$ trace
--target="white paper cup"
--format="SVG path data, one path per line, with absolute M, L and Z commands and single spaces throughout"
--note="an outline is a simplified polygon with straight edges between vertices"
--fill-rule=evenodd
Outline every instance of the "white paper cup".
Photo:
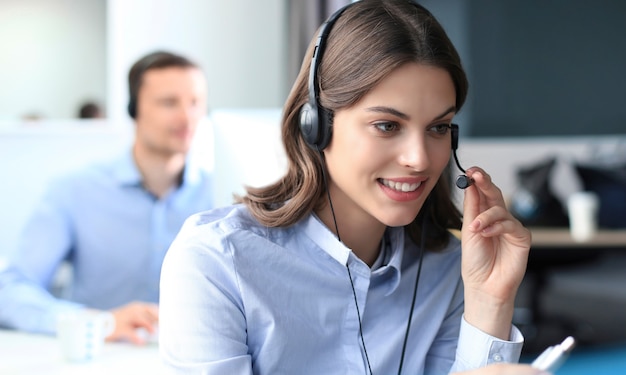
M 574 193 L 569 197 L 567 203 L 570 226 L 570 232 L 573 239 L 579 242 L 586 242 L 593 238 L 597 230 L 599 199 L 595 193 L 587 191 L 583 191 Z
M 112 333 L 115 327 L 115 319 L 111 313 L 91 310 L 82 310 L 61 314 L 57 319 L 57 336 L 63 357 L 67 360 L 73 362 L 86 362 L 98 357 L 101 353 L 103 345 L 107 336 Z

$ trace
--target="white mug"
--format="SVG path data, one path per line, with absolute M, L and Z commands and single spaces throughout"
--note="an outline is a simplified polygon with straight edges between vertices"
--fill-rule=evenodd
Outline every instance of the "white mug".
M 92 360 L 100 355 L 106 337 L 112 333 L 115 327 L 115 320 L 113 315 L 108 312 L 89 310 L 80 310 L 63 313 L 57 317 L 57 336 L 63 356 L 69 361 L 74 362 L 84 362 Z
M 597 230 L 599 199 L 595 193 L 588 191 L 575 192 L 569 197 L 567 202 L 570 225 L 570 232 L 572 237 L 575 241 L 582 242 L 589 241 L 595 234 Z

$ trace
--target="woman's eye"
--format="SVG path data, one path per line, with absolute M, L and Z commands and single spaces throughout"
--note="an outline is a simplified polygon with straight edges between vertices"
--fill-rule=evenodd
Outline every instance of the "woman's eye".
M 430 128 L 431 131 L 439 135 L 444 135 L 448 133 L 450 129 L 450 125 L 446 124 L 438 124 L 440 125 L 436 125 Z
M 398 129 L 398 124 L 391 122 L 380 122 L 373 125 L 379 130 L 379 131 L 387 133 Z

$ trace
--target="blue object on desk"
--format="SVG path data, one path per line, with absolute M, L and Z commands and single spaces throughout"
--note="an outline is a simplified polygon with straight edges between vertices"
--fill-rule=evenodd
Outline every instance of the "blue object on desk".
M 578 348 L 573 351 L 566 362 L 553 375 L 588 375 L 592 374 L 613 375 L 621 375 L 626 374 L 626 342 L 618 346 L 599 346 L 591 348 Z M 520 361 L 524 363 L 530 363 L 534 360 L 533 356 L 525 356 Z

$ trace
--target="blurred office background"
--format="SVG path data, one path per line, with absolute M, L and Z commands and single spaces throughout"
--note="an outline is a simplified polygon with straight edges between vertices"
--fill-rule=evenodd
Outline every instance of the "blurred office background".
M 319 23 L 335 10 L 351 0 L 269 0 L 263 1 L 243 0 L 235 2 L 184 0 L 0 0 L 0 41 L 3 48 L 0 100 L 0 120 L 16 120 L 27 116 L 56 119 L 74 118 L 81 102 L 94 101 L 104 106 L 108 118 L 118 121 L 126 120 L 124 109 L 127 94 L 125 77 L 130 64 L 147 51 L 163 48 L 187 54 L 205 66 L 212 89 L 210 100 L 212 108 L 280 107 L 299 68 L 304 50 Z M 422 0 L 440 19 L 460 53 L 471 82 L 467 105 L 459 115 L 463 134 L 482 137 L 603 134 L 623 133 L 626 110 L 624 106 L 626 77 L 622 70 L 626 63 L 625 23 L 626 3 L 616 0 L 495 1 L 491 0 Z
M 126 121 L 125 104 L 127 98 L 126 74 L 131 64 L 142 55 L 155 49 L 168 49 L 188 55 L 205 67 L 212 90 L 210 101 L 212 107 L 228 107 L 279 106 L 285 94 L 287 77 L 285 76 L 286 12 L 283 0 L 225 2 L 221 1 L 172 0 L 0 0 L 0 41 L 4 48 L 0 80 L 3 84 L 0 100 L 0 120 L 18 119 L 29 113 L 39 113 L 43 118 L 62 119 L 73 118 L 80 103 L 88 99 L 100 102 L 106 109 L 107 117 L 115 121 Z
M 350 0 L 241 0 L 237 1 L 197 0 L 0 0 L 0 45 L 4 46 L 0 63 L 0 258 L 14 249 L 19 230 L 50 177 L 123 150 L 132 137 L 132 123 L 126 113 L 128 69 L 137 58 L 156 49 L 167 49 L 190 56 L 203 67 L 208 77 L 210 115 L 200 129 L 193 152 L 200 153 L 208 169 L 214 170 L 219 184 L 216 190 L 218 204 L 228 204 L 232 192 L 241 192 L 243 183 L 262 184 L 277 178 L 285 168 L 278 128 L 281 106 L 300 67 L 302 56 L 317 27 L 327 16 Z M 549 185 L 561 201 L 584 186 L 573 168 L 574 163 L 611 158 L 615 166 L 626 159 L 626 90 L 626 40 L 626 2 L 619 0 L 551 0 L 424 0 L 420 1 L 440 19 L 460 53 L 470 80 L 470 96 L 456 120 L 462 126 L 459 155 L 463 165 L 478 164 L 488 169 L 509 199 L 518 190 L 517 171 L 553 157 L 557 160 Z M 553 269 L 542 295 L 545 307 L 557 315 L 569 311 L 569 318 L 591 324 L 599 345 L 626 339 L 626 298 L 621 291 L 621 255 L 613 255 Z M 79 106 L 88 101 L 100 104 L 106 118 L 90 120 L 76 120 Z M 589 322 L 600 306 L 605 313 L 600 321 Z

